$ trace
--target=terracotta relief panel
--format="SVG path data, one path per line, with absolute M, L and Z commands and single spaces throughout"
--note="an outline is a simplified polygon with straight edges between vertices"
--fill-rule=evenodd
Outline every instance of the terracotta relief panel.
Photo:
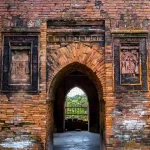
M 28 51 L 21 51 L 23 52 L 17 51 L 12 51 L 12 55 L 10 67 L 10 82 L 11 84 L 15 84 L 19 83 L 17 84 L 26 83 L 24 84 L 30 83 L 30 75 L 29 60 L 29 56 Z
M 148 90 L 147 77 L 147 55 L 146 42 L 146 38 L 143 37 L 139 38 L 134 37 L 134 38 L 129 37 L 127 38 L 125 37 L 117 38 L 118 37 L 114 38 L 114 67 L 115 83 L 115 87 L 116 91 L 131 90 Z
M 9 36 L 5 35 L 4 38 L 4 47 L 3 60 L 3 64 L 2 91 L 6 92 L 13 91 L 27 91 L 36 92 L 38 88 L 38 37 L 36 36 Z
M 30 63 L 31 51 L 30 53 L 31 46 L 29 46 L 29 50 L 28 48 L 27 50 L 25 46 L 18 46 L 16 47 L 21 49 L 18 49 L 13 49 L 12 43 L 10 43 L 11 47 L 10 52 L 10 61 L 9 59 L 10 66 L 9 70 L 10 76 L 9 83 L 12 84 L 30 84 L 31 82 L 30 74 L 31 72 Z M 22 49 L 20 48 L 24 48 Z
M 137 85 L 141 85 L 141 59 L 139 51 L 139 45 L 138 43 L 133 46 L 127 43 L 128 44 L 121 44 L 120 55 L 120 81 L 121 85 L 129 85 L 127 84 L 131 85 L 132 84 Z

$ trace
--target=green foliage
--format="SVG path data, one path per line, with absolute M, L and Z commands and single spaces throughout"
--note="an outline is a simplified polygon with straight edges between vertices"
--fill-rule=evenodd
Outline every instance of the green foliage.
M 70 118 L 74 119 L 74 118 L 86 121 L 88 120 L 88 102 L 87 97 L 84 93 L 84 95 L 76 95 L 72 97 L 68 97 L 67 95 L 66 102 L 66 108 L 65 110 L 66 118 Z
M 68 97 L 67 95 L 66 102 L 66 106 L 69 107 L 88 107 L 88 102 L 87 97 L 84 93 L 84 95 L 76 95 L 72 97 Z

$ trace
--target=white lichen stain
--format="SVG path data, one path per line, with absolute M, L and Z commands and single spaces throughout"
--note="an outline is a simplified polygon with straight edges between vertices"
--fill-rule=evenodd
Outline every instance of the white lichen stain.
M 21 149 L 28 148 L 26 147 L 32 146 L 33 142 L 28 140 L 19 141 L 15 141 L 11 138 L 6 138 L 8 139 L 4 139 L 6 140 L 0 144 L 0 146 L 5 147 L 3 148 L 8 148 Z
M 146 125 L 147 124 L 143 121 L 141 120 L 124 120 L 122 123 L 125 127 L 127 130 L 139 130 L 143 128 L 145 124 Z

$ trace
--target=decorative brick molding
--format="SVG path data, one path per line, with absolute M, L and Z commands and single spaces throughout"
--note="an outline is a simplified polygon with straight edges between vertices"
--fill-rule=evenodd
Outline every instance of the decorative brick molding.
M 92 41 L 95 42 L 103 42 L 104 44 L 104 37 L 103 35 L 99 36 L 101 35 L 90 35 L 92 36 L 79 35 L 81 36 L 77 35 L 76 36 L 70 35 L 67 36 L 63 35 L 50 35 L 52 36 L 48 36 L 48 42 L 50 43 L 65 42 L 83 42 L 81 41 L 88 42 Z

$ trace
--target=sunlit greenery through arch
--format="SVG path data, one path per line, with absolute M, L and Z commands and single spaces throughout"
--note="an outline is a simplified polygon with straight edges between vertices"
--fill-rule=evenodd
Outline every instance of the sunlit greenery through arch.
M 84 91 L 81 89 L 77 87 L 75 87 L 71 89 L 66 96 L 65 111 L 65 119 L 76 119 L 86 121 L 88 121 L 88 99 Z

